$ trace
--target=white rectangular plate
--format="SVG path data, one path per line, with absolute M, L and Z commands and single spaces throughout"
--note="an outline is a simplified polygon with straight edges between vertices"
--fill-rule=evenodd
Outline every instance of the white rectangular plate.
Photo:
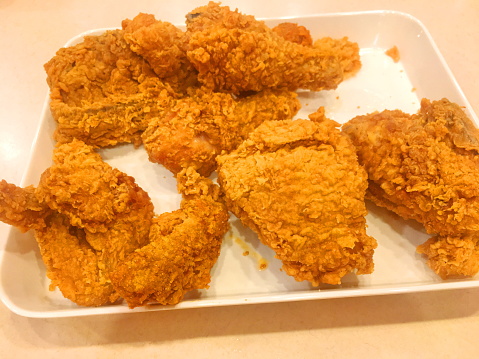
M 417 223 L 403 220 L 369 203 L 368 232 L 379 241 L 375 256 L 375 270 L 373 274 L 360 276 L 350 274 L 345 277 L 342 285 L 313 288 L 307 283 L 299 283 L 280 270 L 281 264 L 274 257 L 272 251 L 261 244 L 255 234 L 242 226 L 238 219 L 231 217 L 232 230 L 225 237 L 221 255 L 212 272 L 213 278 L 210 289 L 189 293 L 183 302 L 175 306 L 152 305 L 131 310 L 124 304 L 90 308 L 80 307 L 62 297 L 61 292 L 48 290 L 49 281 L 35 241 L 31 233 L 21 234 L 18 230 L 1 225 L 0 295 L 5 305 L 17 314 L 29 317 L 59 317 L 117 313 L 128 313 L 185 308 L 361 296 L 472 287 L 479 286 L 479 277 L 466 280 L 441 281 L 425 264 L 425 260 L 415 253 L 415 247 L 429 237 Z M 299 92 L 303 106 L 297 117 L 305 118 L 323 104 L 329 117 L 343 124 L 354 116 L 385 109 L 400 109 L 409 113 L 417 112 L 422 97 L 434 100 L 445 97 L 463 106 L 470 117 L 478 124 L 477 118 L 428 32 L 420 22 L 407 14 L 389 11 L 330 14 L 296 18 L 266 19 L 269 27 L 288 20 L 308 27 L 314 39 L 326 36 L 337 38 L 346 36 L 360 45 L 363 67 L 357 76 L 342 83 L 337 90 L 317 93 Z M 121 146 L 100 152 L 109 164 L 135 177 L 137 181 L 151 196 L 157 213 L 178 209 L 180 199 L 173 176 L 161 166 L 148 162 L 146 153 L 142 148 L 134 150 L 132 146 Z M 36 141 L 27 172 L 21 185 L 37 184 L 41 173 L 51 164 L 51 155 L 54 143 L 51 138 L 55 125 L 49 110 L 47 96 Z M 396 64 L 384 51 L 396 45 L 400 53 L 400 61 Z M 80 41 L 85 33 L 70 41 L 67 45 Z M 99 34 L 104 30 L 94 30 L 87 34 Z M 267 265 L 266 269 L 260 270 L 261 265 Z

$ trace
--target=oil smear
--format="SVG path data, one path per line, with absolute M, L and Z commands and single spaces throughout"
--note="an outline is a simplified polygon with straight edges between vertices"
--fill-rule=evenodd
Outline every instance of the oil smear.
M 267 269 L 268 265 L 268 261 L 265 259 L 248 244 L 243 239 L 232 234 L 231 236 L 236 244 L 240 246 L 240 247 L 243 251 L 243 256 L 248 256 L 254 259 L 257 263 L 258 269 L 261 271 Z

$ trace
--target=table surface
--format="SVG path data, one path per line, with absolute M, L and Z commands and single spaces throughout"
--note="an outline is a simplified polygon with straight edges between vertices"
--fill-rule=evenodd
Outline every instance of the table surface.
M 244 358 L 375 357 L 400 358 L 420 354 L 422 358 L 474 358 L 479 354 L 479 288 L 435 292 L 269 304 L 71 318 L 39 319 L 25 318 L 12 313 L 0 302 L 0 346 L 3 357 L 33 358 L 82 357 L 154 357 L 225 358 Z M 0 70 L 0 177 L 12 183 L 19 183 L 26 168 L 47 89 L 43 65 L 68 39 L 86 30 L 119 26 L 123 18 L 133 18 L 138 12 L 152 13 L 159 19 L 178 24 L 184 22 L 184 14 L 207 1 L 165 1 L 79 0 L 71 1 L 47 0 L 0 0 L 0 46 L 3 55 Z M 365 10 L 398 10 L 415 16 L 427 27 L 476 113 L 479 114 L 479 87 L 477 81 L 479 70 L 479 1 L 471 0 L 439 1 L 423 0 L 351 0 L 329 1 L 284 0 L 264 1 L 243 0 L 238 2 L 224 0 L 223 4 L 260 18 Z

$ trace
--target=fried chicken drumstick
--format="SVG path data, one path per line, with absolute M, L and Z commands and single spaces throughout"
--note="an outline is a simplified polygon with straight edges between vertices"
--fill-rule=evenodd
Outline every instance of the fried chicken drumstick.
M 479 185 L 477 179 L 479 175 L 479 132 L 459 106 L 445 99 L 432 102 L 423 98 L 418 114 L 411 115 L 406 114 L 398 110 L 381 112 L 355 118 L 344 125 L 343 130 L 352 140 L 357 149 L 360 163 L 364 165 L 369 175 L 369 186 L 367 197 L 377 204 L 394 212 L 406 219 L 413 219 L 423 224 L 428 232 L 436 235 L 418 247 L 417 251 L 427 256 L 429 266 L 443 278 L 475 275 L 479 269 Z
M 359 275 L 373 272 L 373 256 L 376 240 L 365 233 L 365 220 L 366 210 L 364 199 L 367 183 L 366 172 L 358 164 L 354 148 L 347 137 L 341 134 L 337 128 L 338 124 L 324 117 L 324 113 L 319 112 L 310 116 L 312 121 L 302 120 L 268 121 L 259 126 L 235 151 L 218 157 L 218 180 L 225 193 L 228 208 L 247 226 L 256 232 L 262 242 L 275 250 L 277 258 L 283 261 L 283 270 L 299 281 L 307 280 L 316 286 L 322 283 L 339 284 L 343 275 L 356 270 Z
M 198 71 L 198 80 L 210 89 L 238 94 L 247 91 L 260 91 L 267 88 L 284 87 L 294 91 L 300 88 L 317 91 L 335 89 L 343 79 L 343 71 L 336 52 L 333 48 L 304 46 L 288 40 L 269 28 L 262 21 L 258 21 L 252 16 L 245 15 L 211 1 L 207 6 L 200 7 L 187 14 L 186 51 L 189 60 Z

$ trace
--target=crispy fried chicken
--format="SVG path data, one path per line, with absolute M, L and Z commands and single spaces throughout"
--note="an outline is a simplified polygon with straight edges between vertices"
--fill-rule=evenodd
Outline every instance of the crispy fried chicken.
M 57 125 L 54 137 L 59 142 L 70 142 L 74 137 L 90 145 L 98 147 L 110 146 L 125 142 L 139 145 L 141 132 L 146 128 L 147 122 L 150 118 L 159 114 L 165 107 L 169 107 L 169 99 L 179 97 L 169 84 L 159 79 L 146 60 L 132 51 L 123 37 L 124 30 L 113 30 L 97 36 L 86 36 L 83 42 L 73 46 L 60 49 L 56 54 L 45 66 L 48 77 L 47 81 L 50 87 L 51 111 Z
M 189 97 L 177 101 L 176 105 L 172 107 L 166 115 L 152 119 L 142 136 L 143 142 L 152 162 L 161 163 L 174 173 L 178 173 L 182 168 L 193 167 L 204 176 L 209 176 L 216 167 L 215 157 L 223 151 L 229 152 L 238 146 L 252 130 L 266 120 L 276 120 L 291 119 L 301 107 L 296 94 L 286 90 L 267 90 L 248 96 L 237 98 L 227 93 L 219 93 L 201 89 L 193 91 Z
M 339 59 L 334 49 L 304 46 L 285 39 L 252 16 L 245 15 L 211 1 L 207 6 L 198 7 L 187 15 L 186 47 L 188 59 L 199 72 L 198 78 L 201 83 L 214 90 L 239 94 L 245 91 L 258 91 L 269 88 L 284 87 L 294 91 L 300 88 L 317 91 L 322 90 L 335 89 L 343 79 L 343 74 Z
M 228 212 L 220 197 L 219 188 L 208 179 L 201 177 L 194 169 L 188 168 L 178 174 L 178 187 L 183 196 L 180 210 L 163 214 L 154 219 L 150 234 L 149 244 L 137 250 L 128 256 L 116 269 L 111 276 L 113 284 L 131 308 L 154 302 L 165 305 L 170 304 L 176 304 L 181 301 L 186 292 L 196 289 L 208 288 L 211 278 L 210 272 L 219 255 L 223 236 L 228 231 Z
M 78 140 L 61 145 L 55 148 L 53 165 L 44 172 L 37 188 L 29 187 L 23 189 L 2 181 L 0 187 L 0 220 L 18 227 L 23 230 L 33 230 L 41 251 L 42 258 L 47 268 L 47 274 L 51 281 L 51 289 L 58 287 L 65 297 L 80 305 L 89 306 L 97 306 L 116 301 L 119 297 L 110 281 L 110 274 L 129 253 L 147 243 L 149 231 L 153 215 L 153 206 L 148 195 L 135 183 L 134 179 L 104 163 L 99 155 L 89 146 Z
M 178 92 L 185 93 L 188 88 L 197 84 L 197 72 L 188 60 L 185 51 L 185 40 L 183 31 L 172 24 L 167 22 L 156 20 L 154 15 L 141 13 L 131 20 L 125 20 L 121 23 L 124 30 L 124 39 L 130 46 L 131 50 L 146 59 L 159 78 L 171 85 Z
M 352 140 L 357 149 L 360 163 L 364 165 L 369 175 L 369 187 L 367 197 L 377 204 L 393 211 L 405 219 L 414 219 L 423 224 L 428 232 L 436 235 L 418 247 L 418 252 L 427 255 L 429 266 L 443 278 L 475 275 L 479 269 L 479 187 L 477 180 L 479 173 L 479 131 L 459 106 L 445 99 L 432 102 L 423 98 L 418 114 L 409 115 L 397 110 L 371 114 L 355 118 L 344 125 L 343 130 Z
M 324 117 L 321 111 L 310 116 L 312 121 L 302 120 L 268 121 L 259 126 L 237 150 L 218 157 L 218 180 L 225 193 L 228 208 L 246 225 L 258 233 L 260 240 L 275 251 L 277 258 L 283 261 L 283 270 L 299 281 L 307 280 L 316 286 L 322 283 L 339 284 L 343 276 L 355 270 L 359 275 L 373 272 L 373 256 L 376 240 L 365 233 L 365 220 L 366 210 L 364 199 L 367 183 L 366 173 L 358 163 L 354 148 L 347 137 L 341 134 L 337 128 L 338 124 Z

